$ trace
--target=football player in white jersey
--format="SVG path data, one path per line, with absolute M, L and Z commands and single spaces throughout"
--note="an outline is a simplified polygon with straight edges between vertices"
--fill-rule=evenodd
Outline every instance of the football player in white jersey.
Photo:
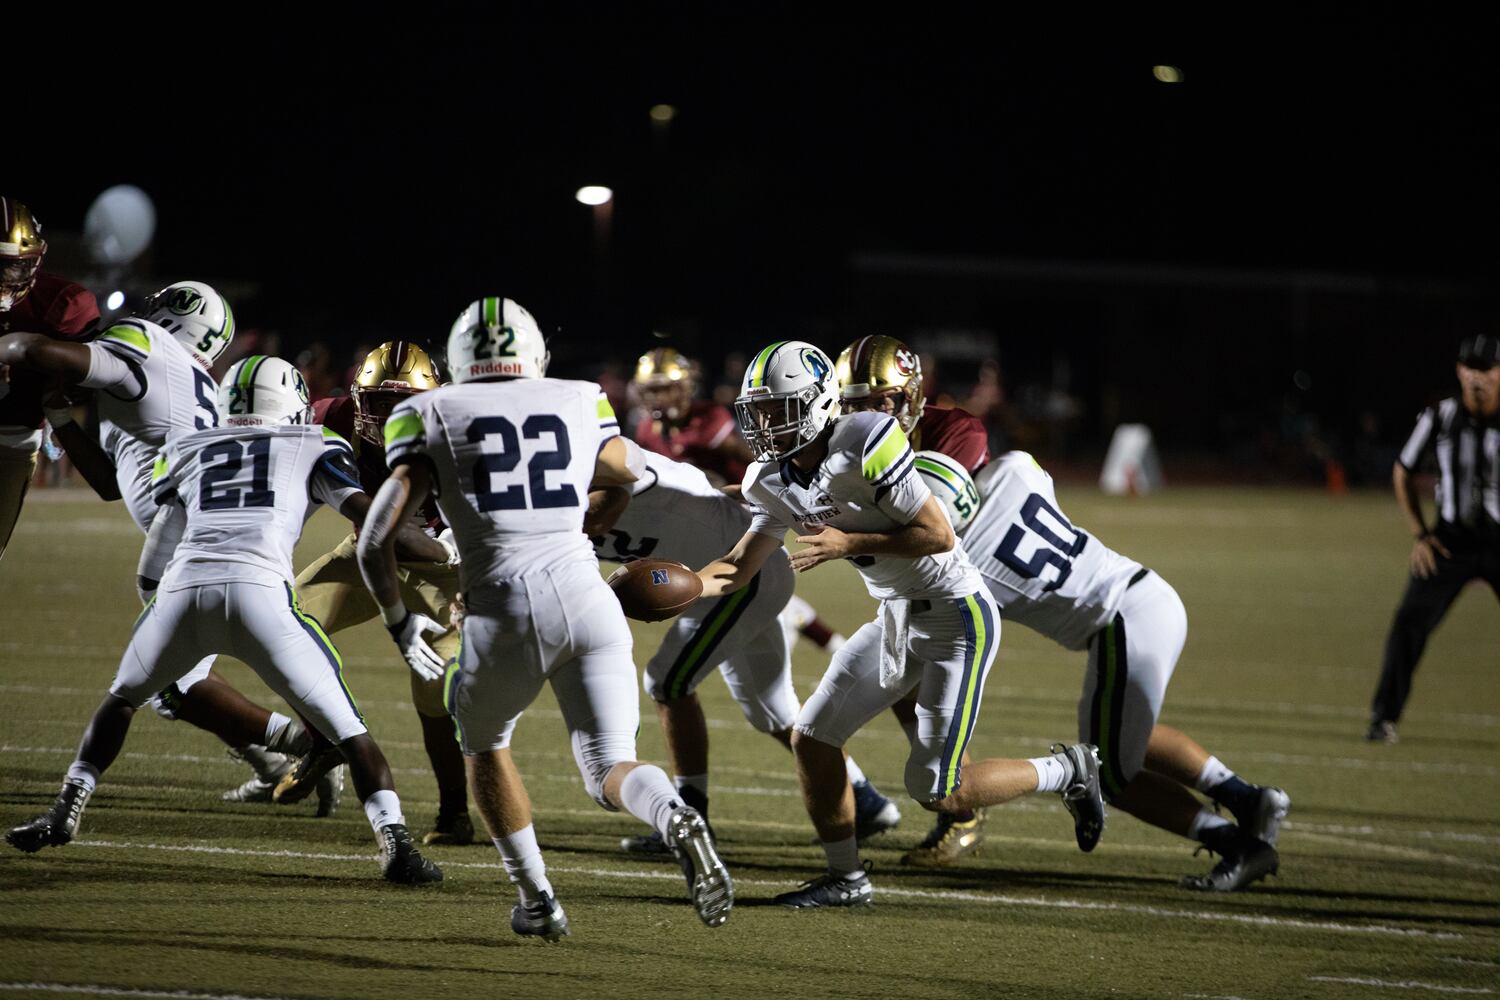
M 773 553 L 749 585 L 719 599 L 702 599 L 677 617 L 644 671 L 644 690 L 656 703 L 678 791 L 684 801 L 708 818 L 708 731 L 696 688 L 716 665 L 749 724 L 791 749 L 791 729 L 800 705 L 791 681 L 791 661 L 786 632 L 779 619 L 792 593 L 795 578 L 784 548 Z M 591 493 L 588 527 L 598 558 L 623 563 L 642 558 L 666 559 L 688 565 L 704 565 L 733 547 L 751 526 L 751 512 L 740 500 L 715 487 L 700 469 L 654 452 L 646 453 L 646 474 L 628 487 Z M 856 799 L 856 836 L 863 840 L 896 824 L 900 811 L 873 787 L 851 758 L 846 762 Z M 622 848 L 631 853 L 671 853 L 656 832 L 622 839 Z
M 69 843 L 97 781 L 121 751 L 135 710 L 210 653 L 230 653 L 247 663 L 278 694 L 340 746 L 382 851 L 382 875 L 391 882 L 417 884 L 441 881 L 441 872 L 420 854 L 407 831 L 385 758 L 371 737 L 343 679 L 340 657 L 316 621 L 301 613 L 292 584 L 292 550 L 316 504 L 326 503 L 357 522 L 369 506 L 354 474 L 350 445 L 331 431 L 308 424 L 311 413 L 305 384 L 298 370 L 283 360 L 256 356 L 231 367 L 219 391 L 226 427 L 208 427 L 171 439 L 155 464 L 152 493 L 165 509 L 153 519 L 144 564 L 166 563 L 157 592 L 140 616 L 108 695 L 97 709 L 52 809 L 8 833 L 7 842 L 26 852 Z M 446 547 L 411 530 L 402 539 L 415 556 L 440 561 L 448 559 Z
M 1283 789 L 1246 783 L 1180 730 L 1157 723 L 1165 691 L 1186 639 L 1187 617 L 1177 593 L 1165 580 L 1072 524 L 1059 507 L 1051 478 L 1027 452 L 1011 452 L 981 469 L 973 481 L 959 464 L 937 453 L 922 452 L 915 458 L 919 471 L 948 506 L 950 519 L 1006 620 L 1023 624 L 1072 650 L 1088 650 L 1088 668 L 1078 710 L 1080 738 L 1099 747 L 1101 787 L 1109 803 L 1167 831 L 1195 840 L 1222 856 L 1210 873 L 1182 879 L 1184 888 L 1224 891 L 1240 888 L 1277 870 L 1276 833 L 1291 804 Z M 1235 823 L 1204 807 L 1189 789 L 1196 788 L 1230 811 Z
M 736 408 L 742 431 L 758 460 L 746 473 L 742 494 L 756 509 L 750 528 L 730 552 L 700 570 L 706 599 L 744 587 L 781 546 L 786 529 L 797 528 L 803 548 L 790 557 L 794 569 L 805 571 L 831 559 L 847 558 L 857 567 L 871 596 L 882 602 L 878 620 L 863 625 L 835 655 L 816 692 L 801 706 L 792 740 L 806 804 L 828 859 L 828 871 L 801 889 L 779 895 L 775 902 L 796 908 L 868 904 L 874 889 L 859 861 L 852 798 L 841 748 L 857 730 L 913 688 L 917 691 L 917 725 L 905 771 L 907 792 L 927 809 L 970 809 L 1010 798 L 1012 790 L 1062 792 L 1083 850 L 1092 849 L 1104 824 L 1096 757 L 1086 744 L 1069 747 L 1030 761 L 983 760 L 962 768 L 960 761 L 977 723 L 985 678 L 997 655 L 1000 629 L 999 612 L 955 537 L 944 510 L 917 473 L 905 435 L 893 417 L 870 411 L 837 416 L 838 389 L 832 359 L 809 343 L 777 342 L 760 351 L 748 368 Z
M 94 470 L 88 480 L 97 487 L 114 478 L 115 490 L 101 493 L 107 500 L 123 498 L 130 515 L 144 533 L 159 510 L 151 495 L 151 476 L 156 457 L 170 435 L 218 426 L 217 387 L 208 370 L 234 337 L 234 318 L 228 303 L 209 284 L 185 280 L 168 286 L 148 298 L 138 315 L 117 320 L 90 343 L 66 343 L 35 334 L 12 334 L 0 338 L 0 360 L 73 385 L 93 390 L 101 424 L 97 442 L 75 424 L 67 408 L 47 412 L 59 440 L 80 468 Z M 166 718 L 187 721 L 220 737 L 236 756 L 246 755 L 252 766 L 268 772 L 286 764 L 279 753 L 267 753 L 262 746 L 290 753 L 304 753 L 310 742 L 299 722 L 256 705 L 211 671 L 213 657 L 209 657 L 152 700 L 153 707 Z M 155 579 L 138 579 L 142 602 L 149 598 Z M 330 782 L 322 812 L 331 809 L 335 789 Z M 267 798 L 273 782 L 259 781 Z
M 588 792 L 604 809 L 624 809 L 654 828 L 679 855 L 698 916 L 711 928 L 725 923 L 733 903 L 733 886 L 700 814 L 682 801 L 663 770 L 634 759 L 639 709 L 630 629 L 582 530 L 589 488 L 633 483 L 644 470 L 644 455 L 620 434 L 615 415 L 597 383 L 545 378 L 549 352 L 534 318 L 513 300 L 491 297 L 471 303 L 453 324 L 447 348 L 454 384 L 411 396 L 396 407 L 385 424 L 386 455 L 393 472 L 379 491 L 359 544 L 360 567 L 393 637 L 409 661 L 438 662 L 423 638 L 434 624 L 402 606 L 390 533 L 433 492 L 458 544 L 465 607 L 458 658 L 449 668 L 446 702 L 458 725 L 473 797 L 519 896 L 511 921 L 515 933 L 555 940 L 568 933 L 567 919 L 548 881 L 533 827 L 529 800 L 509 748 L 515 724 L 546 682 L 550 682 L 571 737 L 576 761 Z

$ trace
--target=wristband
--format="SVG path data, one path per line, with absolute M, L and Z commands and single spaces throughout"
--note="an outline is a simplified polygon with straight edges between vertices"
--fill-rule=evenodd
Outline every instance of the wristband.
M 1434 536 L 1435 532 L 1431 529 L 1425 529 L 1415 536 L 1415 540 L 1422 541 Z
M 399 626 L 409 614 L 403 604 L 399 603 L 390 607 L 381 607 L 380 612 L 382 620 L 387 628 L 393 628 Z
M 46 421 L 55 429 L 75 423 L 71 408 L 67 407 L 54 409 L 44 407 L 43 412 Z

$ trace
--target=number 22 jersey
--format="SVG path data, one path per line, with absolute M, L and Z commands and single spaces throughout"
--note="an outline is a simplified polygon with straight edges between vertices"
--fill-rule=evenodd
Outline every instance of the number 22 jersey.
M 599 449 L 620 431 L 614 412 L 597 383 L 540 377 L 445 386 L 409 397 L 394 409 L 385 426 L 386 456 L 391 468 L 422 455 L 432 463 L 439 508 L 455 534 L 461 554 L 460 577 L 466 588 L 522 575 L 577 559 L 595 560 L 593 546 L 581 529 Z
M 1058 508 L 1052 478 L 1025 452 L 1012 451 L 984 467 L 974 478 L 983 502 L 977 515 L 961 534 L 964 547 L 1006 619 L 1021 623 L 1070 649 L 1086 649 L 1090 637 L 1114 617 L 1126 588 L 1143 568 L 1074 526 Z

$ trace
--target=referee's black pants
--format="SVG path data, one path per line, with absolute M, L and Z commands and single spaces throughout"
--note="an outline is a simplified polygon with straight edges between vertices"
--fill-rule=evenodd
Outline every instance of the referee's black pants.
M 1439 535 L 1439 539 L 1452 554 L 1451 559 L 1435 552 L 1436 572 L 1427 578 L 1410 577 L 1407 589 L 1397 610 L 1385 646 L 1382 672 L 1372 705 L 1372 720 L 1398 721 L 1410 692 L 1412 677 L 1430 634 L 1437 627 L 1464 586 L 1476 578 L 1485 580 L 1500 599 L 1500 544 L 1466 543 Z

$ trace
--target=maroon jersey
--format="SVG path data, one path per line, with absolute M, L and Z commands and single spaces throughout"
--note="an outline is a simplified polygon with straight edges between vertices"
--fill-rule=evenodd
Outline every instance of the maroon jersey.
M 695 400 L 691 406 L 687 422 L 680 428 L 664 427 L 658 432 L 656 422 L 647 419 L 640 424 L 636 440 L 641 447 L 694 466 L 704 472 L 716 475 L 729 483 L 740 483 L 748 466 L 742 459 L 722 449 L 723 445 L 736 431 L 735 419 L 727 407 L 705 400 Z
M 914 450 L 936 451 L 960 463 L 972 474 L 989 462 L 988 439 L 983 423 L 976 417 L 961 409 L 926 405 L 923 410 L 910 443 Z
M 0 312 L 0 334 L 15 332 L 43 333 L 64 340 L 78 340 L 99 319 L 99 311 L 93 294 L 82 286 L 42 271 L 38 275 L 30 292 L 9 311 Z M 45 383 L 43 377 L 37 373 L 11 370 L 9 384 L 0 380 L 0 429 L 38 428 L 43 420 L 42 405 Z
M 356 434 L 354 429 L 355 403 L 351 396 L 337 396 L 318 400 L 313 404 L 314 422 L 334 430 L 348 441 L 354 451 L 360 483 L 364 492 L 373 497 L 390 473 L 386 461 L 384 447 L 373 444 Z M 431 530 L 437 533 L 446 527 L 437 508 L 435 497 L 429 496 L 420 510 Z

